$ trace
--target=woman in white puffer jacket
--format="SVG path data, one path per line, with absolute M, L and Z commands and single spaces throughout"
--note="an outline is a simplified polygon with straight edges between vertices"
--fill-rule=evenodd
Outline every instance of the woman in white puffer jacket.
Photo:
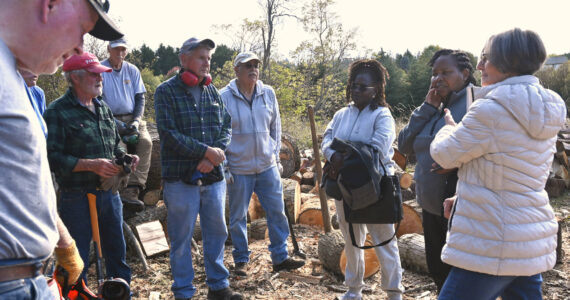
M 491 37 L 486 44 L 477 67 L 482 73 L 482 88 L 475 93 L 475 100 L 460 124 L 455 124 L 448 110 L 445 117 L 447 125 L 440 130 L 431 145 L 431 154 L 434 160 L 445 168 L 459 168 L 458 177 L 457 195 L 444 203 L 447 216 L 451 215 L 446 245 L 442 252 L 442 260 L 453 266 L 438 299 L 495 299 L 501 295 L 503 300 L 516 299 L 542 299 L 541 290 L 542 277 L 540 273 L 552 268 L 555 263 L 555 256 L 557 225 L 547 194 L 544 189 L 555 150 L 557 134 L 564 124 L 566 113 L 565 105 L 559 95 L 541 86 L 538 79 L 531 75 L 539 69 L 546 57 L 546 51 L 540 37 L 534 32 L 514 29 Z

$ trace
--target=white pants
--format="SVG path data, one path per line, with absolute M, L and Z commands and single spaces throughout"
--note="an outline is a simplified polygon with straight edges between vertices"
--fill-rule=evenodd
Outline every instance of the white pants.
M 388 295 L 388 299 L 392 300 L 401 299 L 404 289 L 401 283 L 402 277 L 402 272 L 398 247 L 396 237 L 387 244 L 383 246 L 374 248 L 380 263 L 381 269 L 381 287 Z M 363 278 L 365 269 L 364 260 L 364 250 L 354 247 L 352 243 L 349 231 L 349 224 L 345 221 L 343 205 L 342 201 L 335 201 L 338 222 L 345 241 L 345 253 L 347 263 L 345 269 L 345 279 L 344 283 L 351 291 L 360 292 L 364 286 Z M 364 246 L 367 231 L 369 233 L 374 244 L 378 244 L 390 238 L 394 233 L 394 228 L 393 224 L 353 224 L 353 228 L 356 242 L 358 246 Z

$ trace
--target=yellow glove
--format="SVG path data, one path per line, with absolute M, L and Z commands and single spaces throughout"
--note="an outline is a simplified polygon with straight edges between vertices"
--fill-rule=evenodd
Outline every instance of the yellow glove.
M 84 264 L 79 254 L 78 250 L 74 240 L 69 247 L 65 248 L 55 248 L 55 254 L 56 262 L 57 266 L 60 266 L 67 271 L 69 275 L 68 280 L 68 286 L 76 283 L 84 268 Z M 64 283 L 64 279 L 62 274 L 58 274 L 56 279 L 62 286 Z

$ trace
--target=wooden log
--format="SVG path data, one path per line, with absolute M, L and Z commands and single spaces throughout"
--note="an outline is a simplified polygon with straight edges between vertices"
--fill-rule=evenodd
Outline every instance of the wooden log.
M 317 226 L 324 228 L 323 218 L 321 209 L 320 198 L 316 197 L 317 198 L 312 198 L 308 200 L 301 206 L 297 223 L 301 224 Z M 335 211 L 334 200 L 330 199 L 327 203 L 330 211 Z
M 407 189 L 401 189 L 402 199 L 404 201 L 411 200 L 415 200 L 416 194 L 415 195 L 415 190 L 409 188 Z
M 248 239 L 253 240 L 263 240 L 267 238 L 268 238 L 267 223 L 266 219 L 262 217 L 262 219 L 253 220 L 249 225 L 248 223 Z
M 150 221 L 159 220 L 164 227 L 166 225 L 167 211 L 166 207 L 163 201 L 159 201 L 156 206 L 147 206 L 144 211 L 138 213 L 133 217 L 126 220 L 126 221 L 130 226 L 134 227 L 139 224 L 145 223 Z
M 559 217 L 561 216 L 556 216 L 556 219 L 558 223 L 557 239 L 556 256 L 556 263 L 562 263 L 563 261 L 564 255 L 564 251 L 562 246 L 563 244 L 562 231 L 565 226 L 564 225 L 565 218 Z
M 314 160 L 312 157 L 312 153 L 310 157 L 303 158 L 302 161 L 299 171 L 302 175 L 303 174 L 308 171 L 311 170 L 314 165 Z
M 547 193 L 550 198 L 555 198 L 561 196 L 564 192 L 566 188 L 566 184 L 564 179 L 554 178 L 556 177 L 550 177 L 549 179 L 548 177 L 545 187 L 545 189 Z
M 318 195 L 313 194 L 309 193 L 302 193 L 301 191 L 300 196 L 301 203 L 300 201 L 300 203 L 301 205 L 310 199 L 314 198 L 318 198 Z
M 403 218 L 401 222 L 396 235 L 399 237 L 405 234 L 414 233 L 423 233 L 423 230 L 421 214 L 417 212 L 414 208 L 407 203 L 403 203 Z
M 249 203 L 248 212 L 248 219 L 251 221 L 262 218 L 265 218 L 265 212 L 262 207 L 259 201 L 258 196 L 254 193 L 253 193 Z
M 160 190 L 149 190 L 147 191 L 146 191 L 143 198 L 143 202 L 148 206 L 155 206 L 158 202 L 158 201 L 162 199 L 162 191 Z
M 380 267 L 380 263 L 375 252 L 374 248 L 364 250 L 364 262 L 365 264 L 364 279 L 368 278 L 372 276 L 379 271 Z M 346 261 L 346 256 L 343 248 L 339 261 L 339 266 L 344 276 L 345 273 Z M 365 245 L 369 246 L 373 245 L 371 238 L 368 234 L 365 243 Z
M 127 248 L 127 253 L 131 254 L 137 257 L 142 264 L 144 271 L 148 271 L 150 268 L 138 241 L 130 227 L 124 220 L 122 224 L 124 239 L 125 237 L 125 241 Z
M 401 176 L 400 174 L 400 185 L 402 189 L 407 189 L 411 186 L 413 178 L 409 173 L 404 172 Z
M 301 191 L 299 183 L 294 180 L 288 179 L 282 179 L 283 191 L 283 198 L 285 202 L 285 207 L 288 211 L 289 215 L 292 219 L 292 223 L 297 223 L 299 213 L 301 204 Z
M 295 180 L 295 181 L 299 182 L 300 185 L 302 178 L 302 174 L 298 171 L 297 171 L 293 173 L 294 174 L 290 176 L 289 179 Z
M 394 154 L 392 159 L 393 159 L 400 168 L 404 171 L 406 170 L 407 161 L 407 157 L 396 148 L 394 148 Z
M 319 235 L 318 246 L 318 257 L 324 268 L 338 275 L 342 275 L 343 273 L 340 269 L 340 265 L 339 263 L 341 254 L 344 249 L 345 243 L 341 232 L 337 230 L 330 231 L 332 232 Z
M 311 171 L 308 171 L 303 174 L 302 175 L 301 185 L 309 185 L 314 186 L 315 184 L 315 173 Z
M 300 191 L 303 193 L 310 193 L 311 191 L 314 187 L 315 186 L 311 185 L 302 184 L 300 187 Z
M 150 166 L 146 183 L 146 190 L 161 190 L 161 179 L 162 181 L 161 173 L 160 150 L 160 141 L 156 125 L 157 124 L 153 123 L 147 122 L 147 128 L 151 137 L 152 143 L 151 163 Z
M 319 186 L 317 186 L 315 185 L 309 192 L 310 194 L 319 195 Z
M 398 244 L 400 256 L 402 267 L 413 270 L 420 273 L 428 274 L 427 264 L 426 260 L 424 239 L 423 235 L 413 233 L 411 234 L 405 234 L 398 238 Z
M 300 169 L 301 156 L 296 142 L 293 137 L 285 133 L 281 134 L 281 140 L 280 159 L 283 169 L 282 178 L 288 178 Z

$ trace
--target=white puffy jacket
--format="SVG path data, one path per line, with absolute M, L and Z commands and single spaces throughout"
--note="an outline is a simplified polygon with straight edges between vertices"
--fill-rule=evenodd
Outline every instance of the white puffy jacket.
M 501 276 L 529 276 L 551 269 L 555 263 L 555 255 L 557 226 L 548 196 L 544 189 L 555 150 L 555 144 L 558 132 L 564 124 L 566 113 L 565 105 L 559 95 L 542 87 L 535 76 L 527 75 L 513 77 L 480 89 L 476 95 L 476 99 L 463 119 L 457 126 L 444 126 L 435 137 L 430 149 L 433 159 L 445 168 L 459 167 L 457 197 L 450 222 L 446 245 L 441 253 L 442 260 L 451 265 L 467 270 Z

